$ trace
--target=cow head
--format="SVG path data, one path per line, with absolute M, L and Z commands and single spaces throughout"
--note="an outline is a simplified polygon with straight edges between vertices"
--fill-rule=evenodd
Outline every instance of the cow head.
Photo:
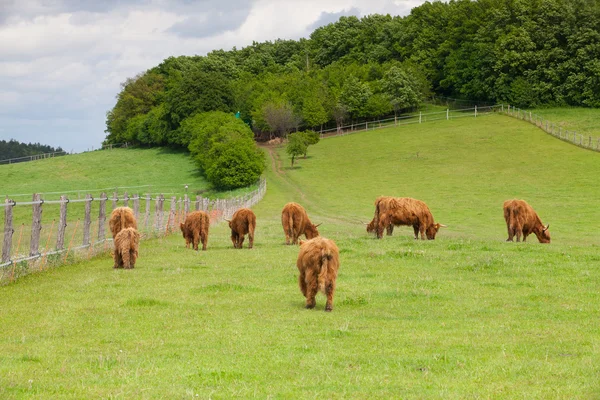
M 548 229 L 549 228 L 549 224 L 544 227 L 543 228 L 539 233 L 535 232 L 538 239 L 540 243 L 550 243 L 551 239 L 550 237 L 550 233 Z
M 429 226 L 426 230 L 426 235 L 428 240 L 434 240 L 437 233 L 440 227 L 445 227 L 447 226 L 439 223 L 437 223 Z
M 367 233 L 376 233 L 376 228 L 375 219 L 371 220 L 368 224 L 364 224 L 366 225 L 366 229 Z
M 315 225 L 310 222 L 306 224 L 305 233 L 307 239 L 312 239 L 319 236 L 319 231 L 318 233 L 317 227 L 321 225 L 322 224 L 319 224 Z

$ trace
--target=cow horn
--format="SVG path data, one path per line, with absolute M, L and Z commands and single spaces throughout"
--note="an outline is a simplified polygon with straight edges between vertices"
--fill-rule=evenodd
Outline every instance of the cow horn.
M 549 229 L 549 224 L 547 225 L 546 226 L 543 230 L 543 232 L 544 232 Z
M 224 218 L 225 221 L 230 222 L 232 221 L 229 219 Z
M 322 223 L 318 223 L 320 224 L 315 225 L 315 228 L 320 226 L 321 224 L 322 226 Z
M 441 224 L 438 225 L 441 227 L 447 227 L 447 225 Z

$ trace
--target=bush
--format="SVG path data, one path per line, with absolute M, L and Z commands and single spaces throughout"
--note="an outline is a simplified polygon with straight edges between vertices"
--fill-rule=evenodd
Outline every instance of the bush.
M 258 180 L 266 165 L 264 155 L 256 146 L 253 137 L 253 133 L 245 123 L 233 115 L 221 112 L 208 112 L 194 115 L 182 122 L 180 137 L 189 144 L 188 148 L 200 169 L 209 181 L 218 189 L 232 189 L 250 185 Z

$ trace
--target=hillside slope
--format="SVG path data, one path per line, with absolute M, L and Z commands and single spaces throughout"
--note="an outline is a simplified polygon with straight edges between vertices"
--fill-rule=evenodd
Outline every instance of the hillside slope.
M 599 392 L 600 354 L 598 323 L 600 266 L 596 236 L 583 236 L 599 226 L 594 218 L 594 168 L 599 156 L 546 136 L 531 125 L 506 117 L 492 116 L 362 133 L 326 140 L 311 148 L 299 168 L 288 169 L 282 148 L 274 150 L 265 199 L 255 207 L 257 227 L 254 249 L 234 250 L 226 224 L 211 225 L 207 252 L 187 250 L 180 235 L 142 242 L 135 270 L 114 270 L 108 256 L 31 275 L 0 289 L 0 398 L 268 398 L 595 398 Z M 285 246 L 279 213 L 287 201 L 301 201 L 323 236 L 334 239 L 340 248 L 341 264 L 332 314 L 323 312 L 324 298 L 318 295 L 316 310 L 305 310 L 297 279 L 297 246 Z M 397 228 L 393 236 L 378 240 L 368 235 L 360 221 L 372 218 L 374 197 L 381 194 L 410 195 L 428 201 L 436 218 L 450 225 L 435 241 L 415 241 L 409 228 Z M 553 244 L 506 243 L 500 201 L 506 197 L 527 197 L 551 226 Z

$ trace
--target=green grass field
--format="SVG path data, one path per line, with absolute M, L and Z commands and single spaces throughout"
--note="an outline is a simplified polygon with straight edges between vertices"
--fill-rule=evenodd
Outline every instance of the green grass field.
M 292 169 L 283 148 L 269 153 L 268 192 L 256 209 L 258 223 L 254 250 L 233 250 L 225 224 L 213 225 L 206 253 L 186 249 L 180 235 L 142 242 L 136 270 L 113 271 L 111 258 L 102 257 L 28 276 L 0 289 L 0 398 L 233 398 L 530 398 L 592 399 L 600 396 L 600 327 L 598 323 L 600 264 L 597 200 L 600 194 L 597 182 L 599 155 L 559 141 L 524 121 L 497 115 L 378 130 L 327 139 L 309 149 L 309 156 Z M 296 246 L 285 246 L 279 211 L 288 200 L 302 202 L 324 236 L 337 241 L 341 262 L 333 313 L 324 313 L 325 298 L 319 294 L 316 310 L 307 310 L 297 285 Z M 372 219 L 374 197 L 385 194 L 420 198 L 428 203 L 436 219 L 449 226 L 433 241 L 414 241 L 410 227 L 396 227 L 393 236 L 377 240 L 367 234 L 362 223 Z M 532 236 L 529 243 L 505 243 L 506 230 L 502 215 L 502 200 L 515 197 L 527 199 L 550 226 L 553 242 L 542 246 Z
M 591 135 L 593 137 L 600 138 L 600 125 L 597 123 L 600 118 L 600 109 L 586 108 L 580 108 L 574 107 L 572 108 L 545 108 L 530 110 L 535 114 L 539 115 L 561 127 L 564 130 L 574 131 L 585 136 Z

